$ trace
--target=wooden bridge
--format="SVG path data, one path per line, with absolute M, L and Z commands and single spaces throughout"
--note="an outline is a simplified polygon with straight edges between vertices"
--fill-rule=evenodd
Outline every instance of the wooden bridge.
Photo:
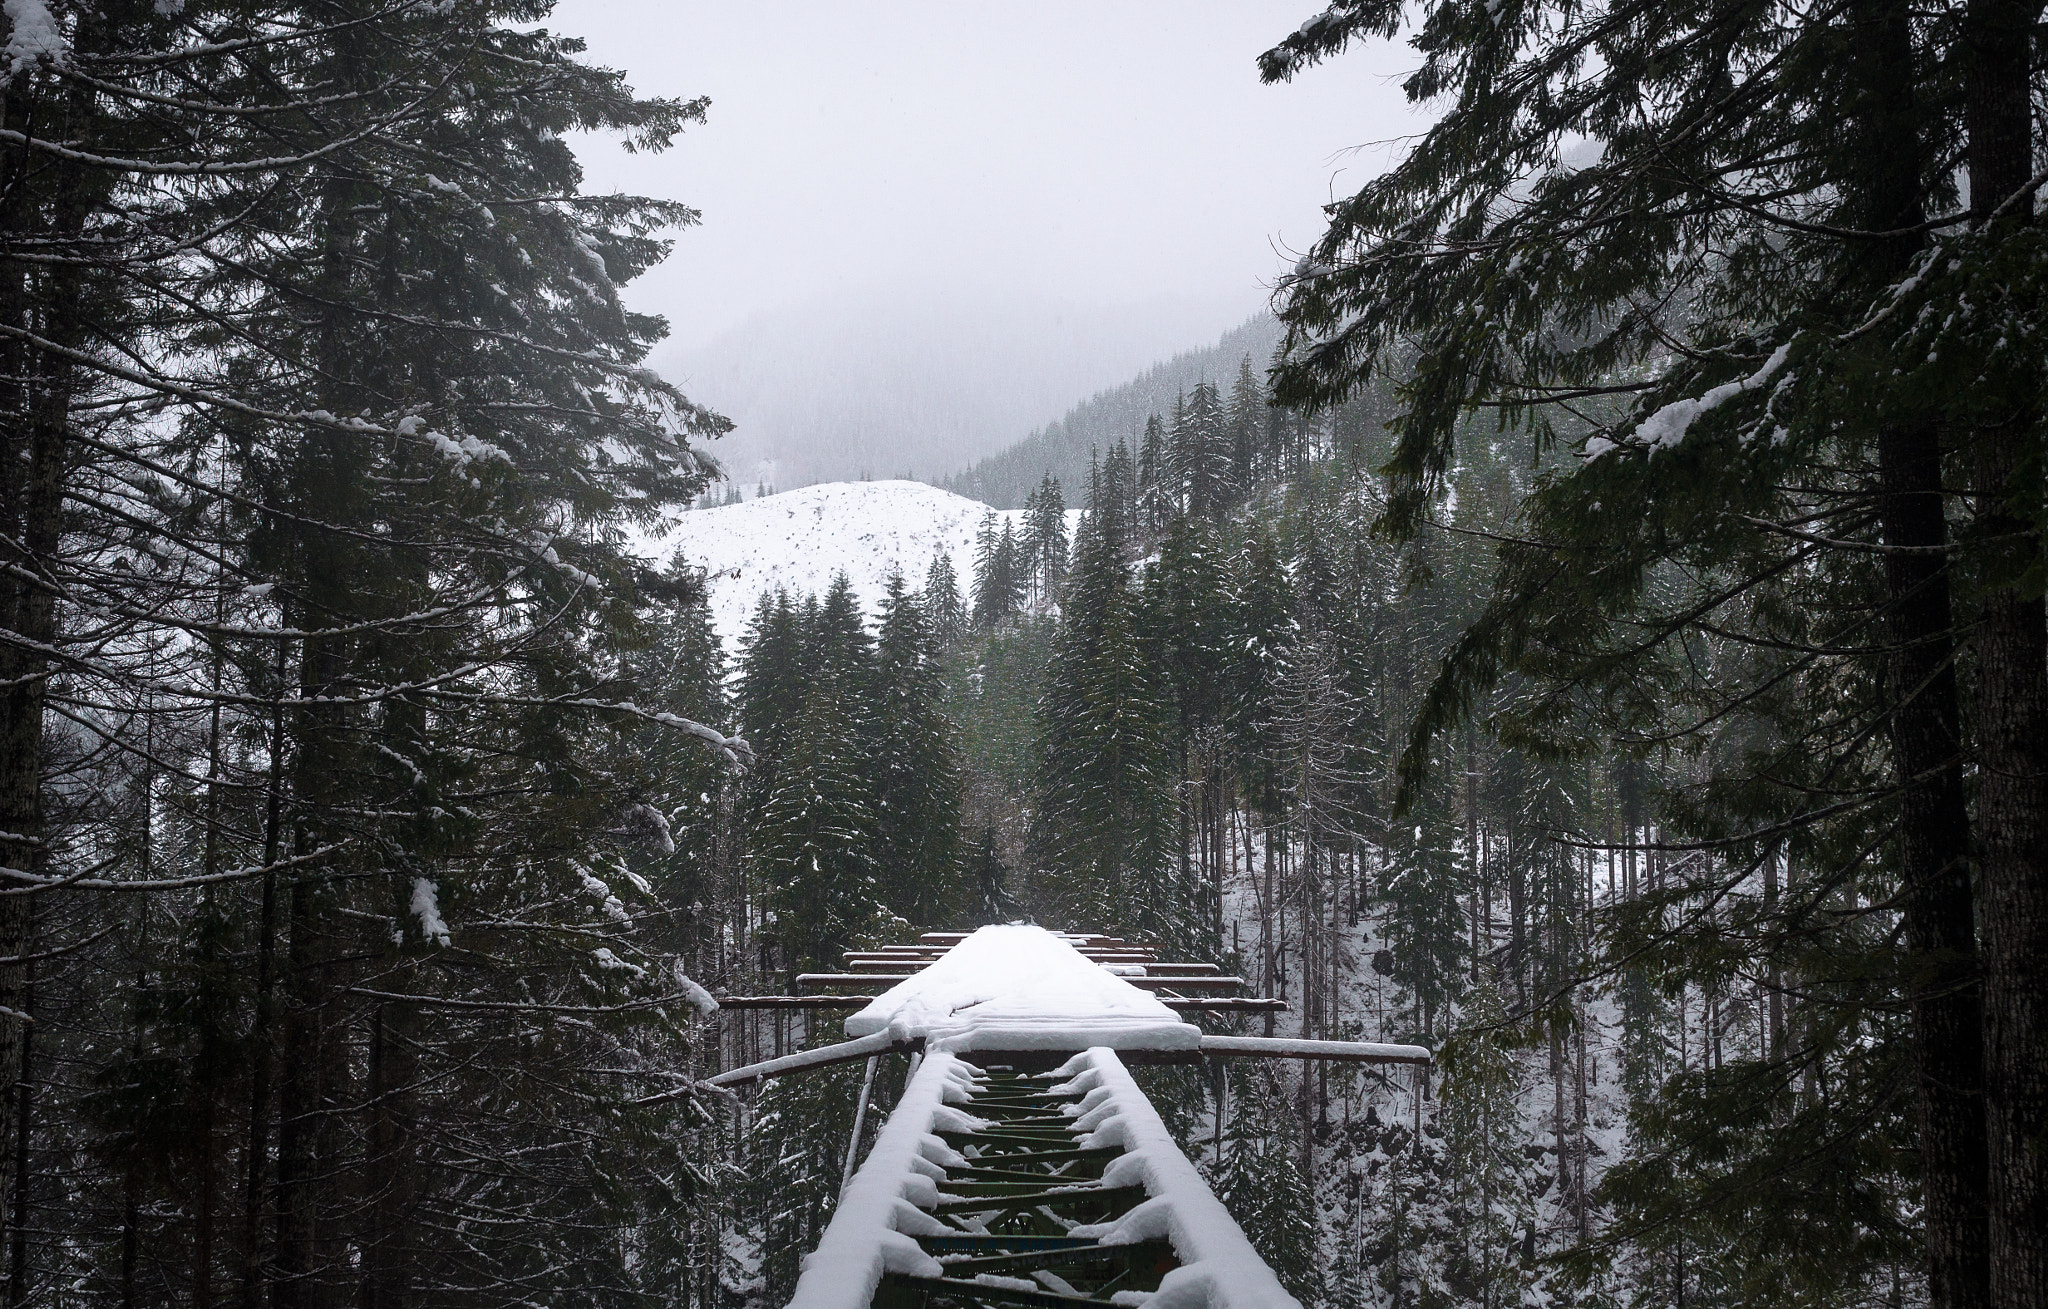
M 1114 938 L 1008 925 L 964 933 L 928 933 L 915 944 L 846 955 L 846 973 L 799 976 L 800 996 L 724 997 L 722 1008 L 852 1008 L 845 1042 L 731 1070 L 711 1080 L 729 1087 L 853 1060 L 867 1060 L 839 1204 L 816 1250 L 807 1256 L 790 1309 L 1116 1305 L 1166 1309 L 1299 1309 L 1167 1131 L 1125 1065 L 1253 1056 L 1427 1065 L 1431 1054 L 1419 1046 L 1206 1035 L 1181 1019 L 1188 1012 L 1271 1012 L 1285 1002 L 1216 994 L 1243 986 L 1211 964 L 1160 962 L 1152 949 Z M 879 1058 L 893 1052 L 912 1060 L 905 1090 L 863 1161 L 858 1154 Z

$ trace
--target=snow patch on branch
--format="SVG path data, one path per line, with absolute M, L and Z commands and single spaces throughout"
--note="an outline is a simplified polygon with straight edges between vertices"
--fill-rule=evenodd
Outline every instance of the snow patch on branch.
M 444 947 L 450 943 L 451 933 L 438 908 L 438 888 L 435 882 L 425 877 L 415 877 L 410 902 L 410 910 L 419 922 L 423 938 Z
M 63 63 L 69 53 L 69 45 L 44 0 L 0 0 L 0 10 L 9 22 L 8 39 L 0 54 L 6 65 L 6 80 L 10 83 L 20 77 L 23 72 L 37 66 L 46 59 L 53 65 Z
M 1661 449 L 1674 448 L 1684 440 L 1691 426 L 1702 416 L 1737 396 L 1765 388 L 1784 366 L 1790 350 L 1790 342 L 1777 347 L 1765 363 L 1748 377 L 1713 387 L 1699 397 L 1682 399 L 1663 406 L 1641 422 L 1634 431 L 1635 442 L 1653 453 Z M 1617 448 L 1617 443 L 1595 436 L 1587 442 L 1586 453 L 1589 458 L 1597 458 Z
M 407 415 L 398 420 L 395 429 L 401 437 L 423 439 L 431 448 L 455 464 L 458 471 L 466 469 L 471 462 L 486 460 L 499 460 L 511 466 L 514 462 L 510 453 L 500 446 L 471 435 L 452 437 L 438 431 L 425 428 L 425 419 L 417 415 Z
M 646 968 L 620 958 L 607 947 L 599 947 L 592 951 L 593 960 L 601 970 L 609 972 L 623 972 L 631 974 L 636 980 L 646 976 Z
M 704 987 L 684 972 L 679 963 L 674 966 L 673 977 L 677 988 L 682 991 L 689 1003 L 704 1017 L 709 1018 L 718 1012 L 720 1007 L 716 998 Z
M 572 864 L 580 878 L 583 890 L 594 898 L 600 901 L 603 912 L 615 921 L 625 923 L 630 921 L 629 915 L 608 884 L 580 864 Z

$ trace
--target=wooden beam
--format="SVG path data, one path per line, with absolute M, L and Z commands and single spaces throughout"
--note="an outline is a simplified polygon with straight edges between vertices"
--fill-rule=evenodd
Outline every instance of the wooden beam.
M 860 1009 L 873 1001 L 874 996 L 816 995 L 791 996 L 785 995 L 745 995 L 715 997 L 721 1009 L 740 1010 L 793 1009 L 799 1010 Z
M 1199 998 L 1161 997 L 1161 1003 L 1178 1012 L 1286 1012 L 1290 1009 L 1287 1000 L 1268 997 L 1213 997 Z
M 910 1043 L 900 1042 L 885 1031 L 865 1037 L 749 1065 L 724 1072 L 707 1079 L 711 1085 L 725 1087 L 847 1062 L 862 1060 L 877 1054 L 911 1048 Z
M 1388 1064 L 1430 1065 L 1432 1053 L 1424 1046 L 1286 1038 L 1266 1038 L 1203 1036 L 1199 1049 L 1205 1055 L 1293 1058 Z
M 876 998 L 870 995 L 743 995 L 716 997 L 721 1009 L 746 1010 L 790 1009 L 800 1010 L 860 1009 Z M 1287 1012 L 1290 1008 L 1285 1000 L 1267 997 L 1161 997 L 1161 1002 L 1169 1008 L 1183 1012 Z
M 1233 976 L 1167 977 L 1141 977 L 1121 978 L 1140 989 L 1209 990 L 1223 990 L 1244 986 L 1243 978 Z M 885 984 L 893 985 L 910 980 L 913 974 L 813 973 L 799 975 L 796 980 L 799 986 L 833 986 L 848 987 Z

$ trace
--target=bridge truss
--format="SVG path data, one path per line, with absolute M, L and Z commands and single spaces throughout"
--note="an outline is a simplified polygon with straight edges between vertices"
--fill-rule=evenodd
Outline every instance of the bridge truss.
M 732 1070 L 711 1080 L 728 1087 L 853 1060 L 867 1060 L 841 1197 L 817 1249 L 807 1256 L 790 1309 L 989 1309 L 999 1306 L 1145 1305 L 1147 1309 L 1299 1309 L 1170 1135 L 1126 1064 L 1198 1062 L 1214 1057 L 1277 1057 L 1427 1066 L 1431 1054 L 1416 1045 L 1209 1036 L 1181 1019 L 1188 1012 L 1273 1011 L 1280 1001 L 1219 995 L 1243 984 L 1208 964 L 1161 963 L 1152 949 L 1112 938 L 1013 925 L 963 933 L 930 933 L 914 944 L 848 955 L 846 973 L 800 976 L 806 996 L 723 998 L 725 1008 L 854 1008 L 846 1042 Z M 892 1052 L 913 1060 L 905 1089 L 863 1160 L 858 1156 L 878 1059 Z

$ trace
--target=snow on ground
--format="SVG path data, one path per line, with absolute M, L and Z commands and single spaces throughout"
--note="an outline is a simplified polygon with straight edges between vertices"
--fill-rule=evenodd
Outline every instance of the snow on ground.
M 713 622 L 730 655 L 736 652 L 762 592 L 785 586 L 795 596 L 824 593 L 838 571 L 845 570 L 867 613 L 873 615 L 893 571 L 900 571 L 914 590 L 920 587 L 936 553 L 949 553 L 965 600 L 972 586 L 977 528 L 991 511 L 1022 529 L 1022 511 L 993 511 L 985 504 L 919 482 L 895 481 L 823 483 L 734 505 L 679 513 L 665 536 L 640 543 L 647 554 L 665 561 L 679 550 L 690 563 L 707 570 Z M 1079 512 L 1069 511 L 1070 534 Z

